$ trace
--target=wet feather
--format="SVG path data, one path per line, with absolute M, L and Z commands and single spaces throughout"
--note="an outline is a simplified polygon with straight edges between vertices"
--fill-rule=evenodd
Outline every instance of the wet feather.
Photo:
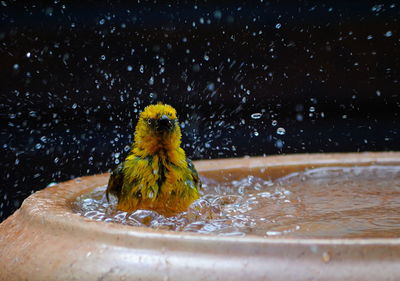
M 149 105 L 141 114 L 135 130 L 134 142 L 130 152 L 125 161 L 121 164 L 111 173 L 106 193 L 108 198 L 111 193 L 118 198 L 118 209 L 129 212 L 139 209 L 150 209 L 166 215 L 174 214 L 186 210 L 193 201 L 199 198 L 199 189 L 201 185 L 198 174 L 192 162 L 186 157 L 185 152 L 181 147 L 181 132 L 174 107 L 164 104 Z

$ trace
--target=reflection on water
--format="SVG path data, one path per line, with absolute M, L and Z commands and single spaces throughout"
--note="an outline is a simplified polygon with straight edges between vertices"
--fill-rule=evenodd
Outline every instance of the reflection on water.
M 164 217 L 153 211 L 145 210 L 138 210 L 132 213 L 121 212 L 115 209 L 115 201 L 108 203 L 104 195 L 105 186 L 97 188 L 91 193 L 79 197 L 76 203 L 76 211 L 86 217 L 100 221 L 113 222 L 136 226 L 146 226 L 154 228 L 201 233 L 209 233 L 227 236 L 243 236 L 248 234 L 262 236 L 321 237 L 400 237 L 400 166 L 371 166 L 367 167 L 333 167 L 313 169 L 298 173 L 294 173 L 274 181 L 268 181 L 257 177 L 249 176 L 237 181 L 227 182 L 219 182 L 206 178 L 202 178 L 204 185 L 201 198 L 193 203 L 188 211 L 172 217 Z

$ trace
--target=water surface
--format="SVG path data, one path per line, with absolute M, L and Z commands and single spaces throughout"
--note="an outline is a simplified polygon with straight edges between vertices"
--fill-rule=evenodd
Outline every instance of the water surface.
M 115 209 L 116 200 L 107 201 L 104 195 L 105 186 L 99 187 L 77 199 L 75 206 L 76 211 L 86 217 L 94 220 L 118 223 L 134 226 L 144 226 L 161 229 L 231 236 L 255 235 L 259 236 L 328 237 L 338 238 L 343 237 L 400 237 L 400 166 L 369 166 L 367 167 L 330 167 L 318 168 L 296 173 L 271 181 L 252 176 L 229 182 L 217 182 L 212 179 L 202 177 L 204 187 L 201 198 L 193 203 L 187 211 L 172 217 L 165 217 L 151 210 L 138 210 L 132 213 L 122 212 Z

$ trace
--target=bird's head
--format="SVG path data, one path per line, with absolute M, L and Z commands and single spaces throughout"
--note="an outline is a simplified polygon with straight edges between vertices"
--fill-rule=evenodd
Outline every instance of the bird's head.
M 133 145 L 137 148 L 136 155 L 144 155 L 153 154 L 160 150 L 171 151 L 178 149 L 180 147 L 181 139 L 181 132 L 175 109 L 170 105 L 158 103 L 156 104 L 147 106 L 140 115 L 138 123 L 135 130 L 135 141 Z
M 140 115 L 139 121 L 143 127 L 144 127 L 150 132 L 157 134 L 165 134 L 172 133 L 179 127 L 177 118 L 176 111 L 172 106 L 165 104 L 158 103 L 158 104 L 151 105 L 147 106 L 144 110 Z

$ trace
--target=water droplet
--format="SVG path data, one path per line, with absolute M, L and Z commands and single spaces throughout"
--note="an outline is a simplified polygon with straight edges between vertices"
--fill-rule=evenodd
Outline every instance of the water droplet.
M 99 22 L 100 25 L 103 25 L 105 23 L 105 19 L 101 19 Z
M 271 124 L 273 125 L 271 126 L 276 126 L 278 124 L 277 120 L 273 120 Z
M 222 17 L 222 12 L 219 10 L 215 10 L 213 14 L 214 18 L 219 19 L 223 18 Z
M 76 109 L 77 108 L 77 104 L 75 102 L 72 106 L 73 109 Z
M 329 253 L 330 252 L 324 252 L 322 255 L 322 259 L 324 263 L 328 263 L 331 259 L 331 257 Z
M 262 117 L 262 113 L 253 113 L 252 115 L 251 113 L 251 118 L 254 119 L 260 119 Z
M 144 73 L 144 65 L 140 65 L 140 68 L 139 69 L 140 73 Z
M 105 55 L 101 55 L 100 59 L 104 61 L 106 58 L 106 56 Z
M 283 127 L 279 127 L 279 129 L 278 127 L 276 133 L 279 135 L 284 135 L 286 132 L 284 128 Z
M 301 121 L 303 121 L 303 115 L 299 113 L 296 115 L 296 120 L 300 122 Z
M 279 149 L 283 148 L 284 144 L 282 140 L 278 139 L 275 143 L 275 147 Z
M 392 31 L 388 31 L 383 35 L 386 37 L 391 37 L 392 35 Z
M 14 70 L 18 70 L 19 68 L 19 64 L 14 64 L 13 67 Z
M 275 26 L 276 29 L 280 29 L 281 28 L 281 24 L 279 23 L 278 22 Z
M 26 57 L 29 58 L 31 57 L 31 53 L 29 51 L 27 54 L 26 52 Z
M 315 107 L 310 107 L 309 110 L 309 112 L 315 112 Z
M 376 93 L 377 96 L 381 96 L 381 91 L 379 90 L 377 90 Z
M 133 69 L 134 68 L 130 65 L 127 66 L 127 71 L 131 72 Z
M 214 83 L 210 83 L 207 85 L 207 89 L 210 91 L 214 91 L 215 87 L 215 84 Z
M 151 85 L 154 85 L 154 78 L 155 77 L 151 76 L 148 82 L 150 86 Z
M 209 56 L 208 55 L 204 55 L 204 60 L 207 61 L 209 60 Z

